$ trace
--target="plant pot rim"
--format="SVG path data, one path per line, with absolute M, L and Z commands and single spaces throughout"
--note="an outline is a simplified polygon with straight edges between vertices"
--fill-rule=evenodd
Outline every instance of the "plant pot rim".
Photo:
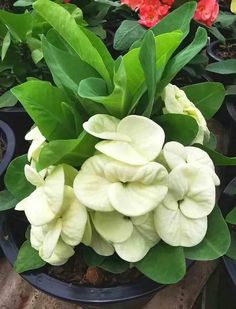
M 0 114 L 1 112 L 5 112 L 14 113 L 12 112 L 17 113 L 26 113 L 25 109 L 21 106 L 14 106 L 10 107 L 6 107 L 0 108 Z
M 6 150 L 2 159 L 0 163 L 0 176 L 3 174 L 11 160 L 14 154 L 16 142 L 15 140 L 15 136 L 12 129 L 11 128 L 8 124 L 1 120 L 0 121 L 0 132 L 2 131 L 3 138 L 6 144 Z
M 213 48 L 219 44 L 219 43 L 223 43 L 222 42 L 218 40 L 215 40 L 211 42 L 207 45 L 206 51 L 208 55 L 216 61 L 221 61 L 225 59 L 219 57 L 215 54 L 213 49 L 215 49 Z M 234 38 L 228 38 L 227 37 L 226 42 L 235 41 L 236 43 L 236 39 Z
M 122 302 L 139 298 L 153 294 L 165 286 L 164 285 L 157 283 L 146 277 L 142 277 L 138 280 L 129 284 L 119 285 L 112 287 L 103 288 L 87 286 L 81 286 L 70 283 L 67 283 L 53 277 L 43 272 L 39 268 L 39 270 L 28 271 L 20 275 L 27 281 L 36 288 L 54 297 L 70 302 L 82 304 L 105 305 Z M 6 257 L 12 265 L 13 264 L 18 253 L 18 247 L 10 230 L 8 225 L 7 218 L 8 216 L 7 211 L 0 213 L 0 245 Z

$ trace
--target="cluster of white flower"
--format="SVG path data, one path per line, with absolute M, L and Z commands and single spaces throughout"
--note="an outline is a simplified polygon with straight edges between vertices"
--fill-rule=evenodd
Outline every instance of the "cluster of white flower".
M 201 242 L 207 232 L 207 217 L 213 209 L 215 204 L 215 186 L 219 184 L 219 180 L 215 172 L 213 163 L 207 153 L 198 148 L 190 146 L 186 147 L 176 142 L 169 142 L 164 145 L 165 135 L 163 129 L 156 123 L 145 117 L 134 115 L 128 116 L 121 120 L 111 116 L 98 114 L 90 118 L 83 126 L 88 133 L 101 139 L 95 146 L 98 153 L 86 160 L 79 171 L 70 166 L 63 164 L 48 169 L 38 173 L 33 164 L 25 166 L 25 176 L 37 189 L 29 196 L 16 205 L 16 210 L 24 210 L 31 225 L 30 241 L 33 247 L 38 250 L 41 257 L 50 264 L 57 265 L 65 263 L 74 253 L 73 247 L 82 242 L 91 247 L 99 254 L 107 257 L 115 252 L 123 259 L 130 262 L 136 262 L 142 259 L 150 249 L 161 240 L 172 246 L 180 246 L 189 247 L 194 246 Z M 28 136 L 32 135 L 33 140 L 29 152 L 29 160 L 36 160 L 42 146 L 45 141 L 36 127 Z

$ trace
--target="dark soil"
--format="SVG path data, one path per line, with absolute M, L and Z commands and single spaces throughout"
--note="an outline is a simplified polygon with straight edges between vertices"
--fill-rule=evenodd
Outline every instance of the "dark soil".
M 215 54 L 220 58 L 224 60 L 229 59 L 236 59 L 236 42 L 226 42 L 226 44 L 220 44 L 216 47 Z
M 113 286 L 130 283 L 142 275 L 137 269 L 133 268 L 126 271 L 120 274 L 113 274 L 97 267 L 87 266 L 84 261 L 80 250 L 77 250 L 74 256 L 65 264 L 61 266 L 48 266 L 47 269 L 48 274 L 60 280 L 78 285 L 83 285 L 101 287 L 106 287 Z
M 14 10 L 13 9 L 13 3 L 17 0 L 0 0 L 0 9 L 10 11 Z

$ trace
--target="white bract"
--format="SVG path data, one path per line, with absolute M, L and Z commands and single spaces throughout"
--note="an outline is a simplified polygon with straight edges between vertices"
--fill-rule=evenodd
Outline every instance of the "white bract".
M 162 98 L 165 104 L 163 111 L 164 114 L 172 113 L 177 114 L 184 114 L 193 117 L 196 121 L 198 125 L 199 129 L 197 134 L 195 138 L 192 142 L 192 144 L 197 143 L 203 144 L 204 139 L 209 140 L 210 134 L 206 121 L 204 117 L 200 111 L 187 97 L 184 91 L 180 89 L 176 86 L 171 84 L 168 84 L 163 91 Z
M 215 205 L 215 185 L 210 172 L 209 174 L 209 169 L 199 164 L 189 163 L 184 164 L 180 164 L 170 172 L 168 186 L 169 190 L 165 198 L 155 211 L 155 223 L 157 231 L 161 238 L 167 243 L 173 246 L 180 246 L 189 247 L 194 246 L 201 242 L 205 235 L 207 230 L 207 217 L 213 209 Z
M 162 154 L 167 164 L 170 169 L 173 169 L 181 164 L 190 163 L 198 164 L 206 169 L 211 176 L 214 181 L 215 185 L 219 185 L 220 181 L 218 177 L 215 172 L 215 168 L 213 163 L 211 159 L 207 153 L 199 148 L 191 146 L 184 147 L 183 145 L 177 142 L 169 142 L 164 145 L 162 152 Z
M 46 139 L 41 133 L 38 128 L 39 127 L 35 127 L 32 129 L 26 134 L 25 139 L 25 140 L 32 141 L 27 154 L 28 161 L 31 161 L 32 158 L 35 161 L 37 161 L 41 150 L 46 143 Z
M 102 211 L 107 212 L 115 210 L 126 216 L 139 216 L 147 213 L 153 210 L 163 199 L 167 192 L 167 170 L 160 164 L 153 161 L 141 166 L 134 166 L 112 159 L 104 154 L 99 154 L 90 158 L 82 165 L 81 169 L 75 179 L 74 184 L 74 190 L 77 197 L 83 205 L 91 209 L 97 211 Z
M 88 121 L 83 124 L 84 129 L 90 134 L 105 140 L 96 144 L 96 149 L 108 156 L 114 159 L 133 165 L 142 165 L 154 160 L 160 152 L 164 143 L 165 134 L 161 127 L 153 121 L 143 116 L 131 115 L 126 117 L 121 120 L 111 116 L 103 114 L 98 114 L 91 117 Z
M 86 209 L 78 200 L 75 196 L 72 188 L 66 185 L 64 189 L 64 193 L 62 207 L 60 212 L 55 219 L 48 223 L 40 226 L 31 225 L 30 239 L 32 247 L 39 251 L 40 258 L 53 265 L 60 265 L 65 263 L 74 253 L 73 247 L 77 245 L 82 241 L 87 221 L 87 213 Z

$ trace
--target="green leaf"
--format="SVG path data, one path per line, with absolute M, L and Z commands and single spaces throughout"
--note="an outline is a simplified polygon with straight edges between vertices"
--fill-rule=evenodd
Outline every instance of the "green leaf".
M 128 270 L 130 264 L 127 262 L 123 260 L 118 256 L 115 254 L 111 256 L 105 258 L 99 266 L 101 268 L 111 273 L 118 274 L 122 273 Z
M 148 91 L 148 103 L 146 109 L 143 114 L 145 116 L 149 118 L 151 114 L 152 111 L 155 98 L 156 90 L 156 74 L 157 76 L 156 69 L 156 54 L 155 41 L 153 33 L 150 31 L 148 31 L 143 39 L 139 55 L 139 59 L 143 70 Z
M 168 245 L 163 242 L 161 242 L 151 249 L 142 260 L 134 264 L 135 267 L 146 276 L 155 281 L 159 283 L 166 284 L 172 284 L 177 282 L 183 278 L 185 274 L 186 270 L 185 260 L 183 248 L 179 247 L 172 247 Z
M 119 50 L 128 50 L 133 43 L 138 39 L 142 39 L 146 32 L 145 28 L 140 25 L 136 20 L 123 20 L 116 32 L 114 37 L 114 41 L 113 45 L 114 49 Z
M 18 202 L 18 201 L 9 191 L 5 190 L 0 192 L 0 211 L 3 211 L 14 208 Z
M 39 159 L 38 161 L 37 168 L 41 170 L 51 165 L 57 165 L 61 163 L 64 163 L 78 167 L 82 164 L 85 160 L 93 155 L 95 151 L 95 145 L 98 140 L 94 137 L 90 135 L 85 132 L 82 132 L 78 139 L 70 140 L 71 139 L 65 140 L 55 140 L 50 142 L 44 146 L 40 153 Z
M 6 55 L 11 43 L 11 36 L 9 31 L 8 31 L 5 36 L 2 43 L 1 58 L 2 62 L 3 61 Z
M 22 42 L 26 41 L 27 35 L 27 33 L 31 31 L 32 29 L 32 18 L 31 13 L 27 12 L 23 14 L 16 14 L 12 13 L 2 10 L 0 10 L 0 21 L 7 26 L 8 29 L 11 34 L 17 41 Z
M 229 257 L 235 260 L 236 260 L 236 233 L 235 231 L 231 231 L 231 243 L 229 248 L 226 254 Z
M 28 165 L 27 157 L 25 154 L 14 159 L 9 165 L 4 178 L 5 185 L 8 190 L 14 197 L 18 199 L 22 199 L 26 197 L 32 193 L 35 187 L 29 183 L 25 177 L 24 171 L 24 167 L 27 163 Z
M 84 246 L 82 250 L 83 257 L 85 262 L 88 266 L 92 266 L 95 267 L 100 266 L 103 261 L 105 260 L 105 256 L 102 256 L 96 253 L 92 248 L 85 246 Z
M 190 259 L 197 260 L 211 260 L 216 259 L 224 255 L 227 251 L 230 245 L 230 234 L 226 223 L 224 219 L 218 206 L 215 207 L 212 212 L 208 217 L 208 227 L 206 235 L 202 242 L 196 246 L 189 248 L 184 249 L 186 257 Z
M 37 269 L 43 267 L 47 263 L 41 259 L 38 253 L 38 251 L 31 247 L 30 241 L 26 240 L 22 245 L 18 253 L 18 255 L 16 260 L 14 264 L 14 269 L 17 273 L 21 273 L 27 271 Z
M 4 94 L 0 96 L 0 108 L 7 107 L 11 107 L 15 105 L 16 105 L 17 101 L 16 97 L 12 94 L 10 90 L 4 93 Z
M 207 152 L 208 154 L 211 158 L 214 163 L 214 165 L 219 166 L 232 166 L 236 165 L 236 157 L 228 157 L 218 152 L 213 150 L 206 146 L 199 144 L 197 144 L 193 145 Z
M 90 33 L 88 38 L 88 32 L 78 25 L 70 13 L 66 11 L 63 7 L 51 1 L 47 0 L 38 0 L 33 4 L 34 10 L 48 22 L 60 35 L 73 49 L 80 57 L 84 61 L 92 67 L 103 77 L 107 84 L 109 89 L 111 86 L 111 77 L 109 73 L 110 68 L 107 68 L 104 62 L 105 60 L 99 52 L 104 53 L 106 50 L 106 48 L 100 39 L 95 36 L 94 34 Z M 93 44 L 91 41 L 93 37 Z M 109 53 L 107 51 L 106 55 Z
M 110 114 L 116 117 L 121 118 L 127 115 L 128 110 L 130 102 L 127 89 L 127 80 L 126 73 L 124 65 L 122 58 L 118 58 L 115 64 L 114 71 L 114 79 L 113 77 L 114 88 L 111 94 L 107 94 L 106 85 L 102 79 L 94 78 L 89 78 L 82 80 L 79 86 L 78 93 L 80 97 L 89 99 L 94 102 L 102 104 Z
M 228 87 L 227 85 L 226 93 L 224 94 L 229 95 L 236 95 L 236 85 L 229 85 Z
M 77 132 L 73 113 L 69 116 L 63 113 L 63 107 L 69 100 L 65 93 L 62 90 L 52 86 L 49 82 L 47 82 L 36 80 L 32 80 L 15 87 L 11 91 L 24 107 L 27 112 L 34 121 L 39 128 L 41 132 L 46 138 L 48 141 L 56 139 L 60 139 L 75 138 L 79 135 L 80 131 Z
M 207 66 L 206 69 L 208 71 L 220 74 L 235 74 L 236 72 L 236 59 L 229 59 L 227 60 L 222 60 L 218 62 L 212 63 Z
M 166 137 L 166 142 L 171 141 L 176 141 L 185 145 L 189 145 L 193 140 L 196 136 L 198 132 L 198 125 L 194 118 L 190 116 L 179 114 L 167 114 L 160 116 L 155 119 L 160 126 L 164 129 Z
M 205 29 L 200 27 L 199 27 L 196 32 L 194 40 L 192 41 L 190 45 L 183 49 L 175 56 L 169 61 L 166 67 L 163 75 L 163 79 L 161 81 L 158 86 L 158 93 L 161 93 L 164 88 L 186 64 L 198 54 L 205 46 L 207 42 L 207 33 Z
M 208 31 L 218 40 L 223 43 L 225 43 L 225 41 L 226 41 L 224 36 L 222 34 L 218 29 L 217 27 L 211 26 L 212 27 L 208 28 Z
M 13 6 L 16 7 L 23 7 L 30 6 L 32 5 L 34 0 L 16 0 L 18 1 L 14 2 Z
M 234 208 L 227 214 L 226 219 L 225 219 L 227 223 L 235 225 L 236 223 L 236 207 Z
M 190 101 L 194 103 L 200 110 L 205 118 L 207 119 L 211 119 L 219 109 L 224 101 L 225 93 L 224 87 L 221 83 L 213 82 L 204 82 L 206 83 L 201 83 L 185 86 L 183 89 L 185 92 Z
M 99 74 L 89 65 L 86 62 L 82 61 L 80 57 L 76 54 L 71 54 L 60 49 L 56 47 L 52 44 L 44 37 L 42 41 L 43 52 L 44 58 L 52 74 L 55 84 L 59 87 L 64 87 L 71 90 L 76 96 L 77 94 L 80 81 L 89 77 L 99 77 Z

